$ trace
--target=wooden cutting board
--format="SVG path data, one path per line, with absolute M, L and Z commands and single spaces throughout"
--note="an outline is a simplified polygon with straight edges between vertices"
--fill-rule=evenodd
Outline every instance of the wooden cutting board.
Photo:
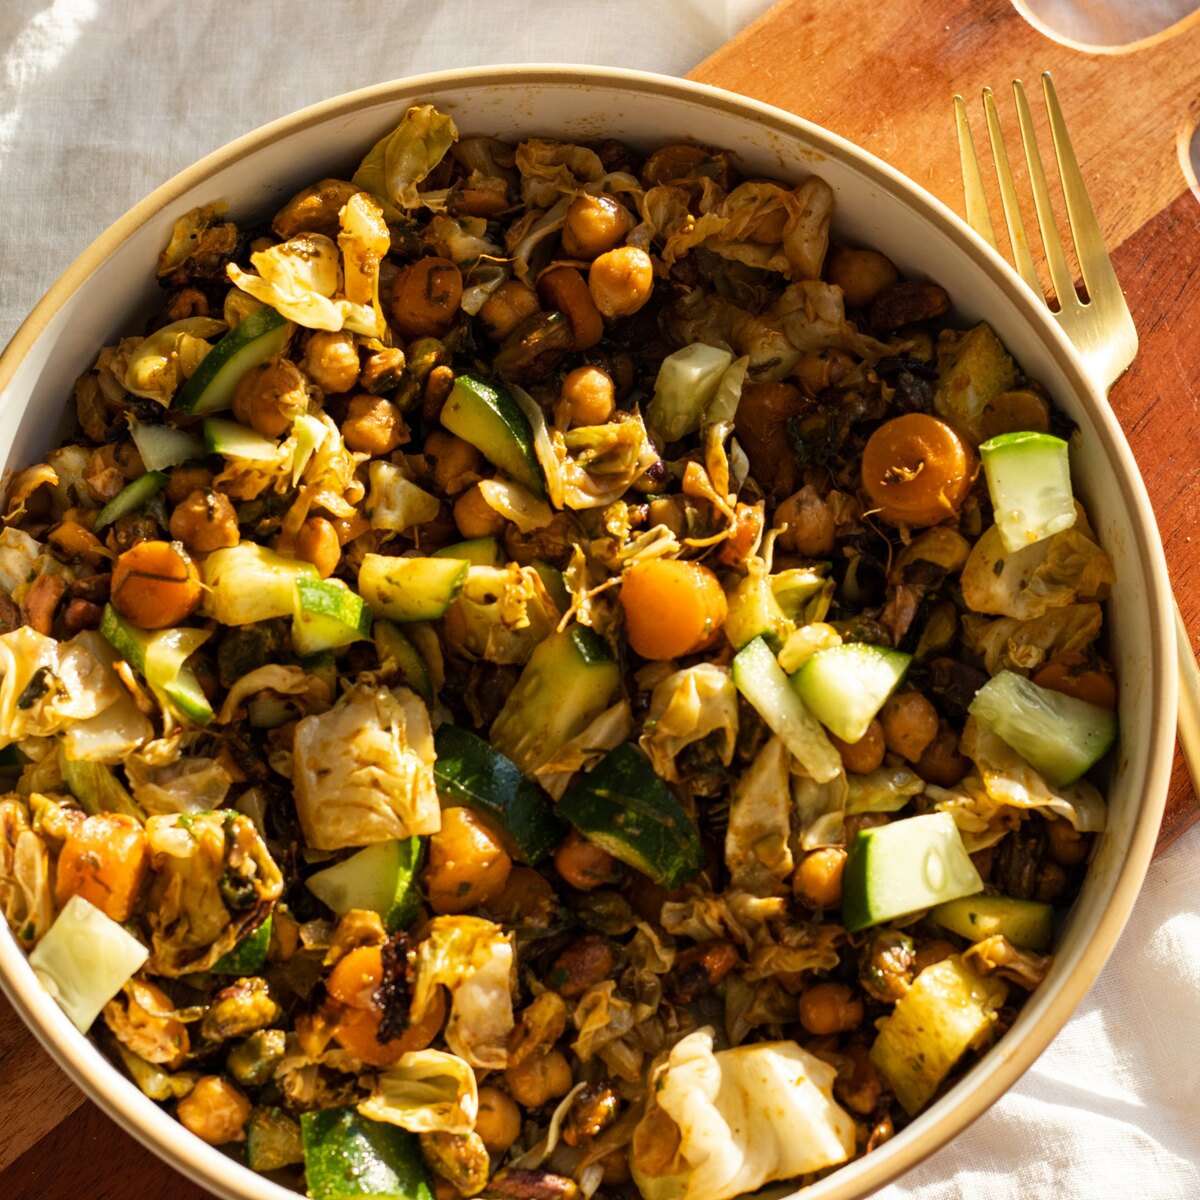
M 1143 474 L 1155 509 L 1175 592 L 1194 642 L 1200 631 L 1200 438 L 1193 436 L 1200 400 L 1200 211 L 1186 159 L 1188 143 L 1200 117 L 1200 12 L 1135 46 L 1101 51 L 1059 43 L 1034 27 L 1004 0 L 841 0 L 784 0 L 692 71 L 690 77 L 781 107 L 842 135 L 901 170 L 961 214 L 965 213 L 951 98 L 960 92 L 968 102 L 976 145 L 991 170 L 980 93 L 985 85 L 994 88 L 1018 187 L 1024 180 L 1010 80 L 1024 79 L 1049 175 L 1054 171 L 1039 82 L 1041 71 L 1051 71 L 1087 186 L 1138 329 L 1141 346 L 1134 364 L 1113 389 L 1110 398 Z M 1178 751 L 1158 846 L 1161 850 L 1200 817 L 1199 805 Z M 992 214 L 997 232 L 1005 228 L 995 193 Z M 1030 204 L 1024 220 L 1032 241 L 1037 227 Z
M 789 109 L 855 141 L 898 167 L 953 207 L 962 212 L 950 98 L 956 90 L 969 98 L 979 133 L 978 91 L 985 83 L 1001 90 L 1014 75 L 1033 82 L 1041 70 L 1052 69 L 1082 165 L 1142 337 L 1135 365 L 1114 390 L 1113 401 L 1150 487 L 1181 607 L 1193 632 L 1200 630 L 1200 572 L 1191 542 L 1200 543 L 1200 448 L 1188 434 L 1197 404 L 1200 326 L 1193 297 L 1200 282 L 1200 212 L 1181 172 L 1176 144 L 1192 130 L 1200 105 L 1200 20 L 1127 54 L 1084 53 L 1058 45 L 1032 29 L 1001 0 L 785 0 L 693 72 L 692 77 Z M 9 1200 L 53 1200 L 70 1195 L 96 1200 L 202 1200 L 206 1196 L 118 1129 L 66 1080 L 0 997 L 0 1197 Z M 1177 760 L 1160 847 L 1200 815 L 1181 765 Z

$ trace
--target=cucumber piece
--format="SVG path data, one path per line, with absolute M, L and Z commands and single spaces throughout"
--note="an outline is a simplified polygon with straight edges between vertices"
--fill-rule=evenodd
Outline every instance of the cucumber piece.
M 980 445 L 980 453 L 995 514 L 995 522 L 1006 550 L 1014 552 L 1073 526 L 1077 520 L 1070 475 L 1068 442 L 1049 434 L 1037 432 L 1013 432 L 992 438 Z
M 846 929 L 852 932 L 983 891 L 983 882 L 968 855 L 952 816 L 940 812 L 903 819 L 860 831 L 849 848 L 843 875 L 842 916 Z
M 465 374 L 457 376 L 440 415 L 441 424 L 448 430 L 477 448 L 486 458 L 539 496 L 546 494 L 544 476 L 534 450 L 533 430 L 528 419 L 515 400 L 501 385 L 489 383 L 477 377 Z
M 813 779 L 822 783 L 836 778 L 842 771 L 842 760 L 819 723 L 807 709 L 764 640 L 758 636 L 739 651 L 732 663 L 731 672 L 734 683 L 772 730 L 782 738 L 789 751 Z
M 266 962 L 272 931 L 272 918 L 269 914 L 253 931 L 238 942 L 212 966 L 211 970 L 214 974 L 242 976 L 255 974 L 262 970 Z
M 434 768 L 437 789 L 444 805 L 461 804 L 491 820 L 513 845 L 517 859 L 534 865 L 551 852 L 564 835 L 565 828 L 544 791 L 524 775 L 516 765 L 481 738 L 454 725 L 442 724 L 435 735 L 436 762 Z
M 417 917 L 421 899 L 417 878 L 422 856 L 422 841 L 418 836 L 372 844 L 329 867 L 310 875 L 304 882 L 310 891 L 339 916 L 352 909 L 372 911 L 380 915 L 389 934 L 407 928 Z
M 207 555 L 201 567 L 201 579 L 208 590 L 201 611 L 222 624 L 234 626 L 251 624 L 276 618 L 293 616 L 296 609 L 296 581 L 301 578 L 319 579 L 315 566 L 298 559 L 285 557 L 257 544 L 244 541 L 235 546 L 216 550 Z
M 809 658 L 791 680 L 792 686 L 810 712 L 839 738 L 848 743 L 858 742 L 866 733 L 872 721 L 902 680 L 911 661 L 912 655 L 889 648 L 862 643 L 849 643 L 818 651 Z
M 910 1116 L 924 1107 L 965 1052 L 972 1047 L 981 1048 L 991 1037 L 994 1013 L 1007 998 L 1007 986 L 995 977 L 980 977 L 963 965 L 959 958 L 953 956 L 924 969 L 889 1016 L 878 1022 L 879 1031 L 868 1057 Z
M 370 637 L 372 616 L 369 606 L 341 580 L 298 578 L 296 582 L 296 607 L 292 630 L 293 644 L 298 654 L 308 655 L 338 648 Z
M 550 759 L 609 705 L 620 681 L 620 669 L 602 639 L 589 628 L 576 623 L 563 632 L 553 634 L 536 646 L 518 681 L 489 730 L 493 747 L 529 775 Z
M 1041 686 L 1011 671 L 1001 671 L 981 688 L 969 706 L 969 712 L 986 725 L 1020 755 L 1053 786 L 1064 786 L 1075 781 L 1104 756 L 1117 738 L 1117 716 L 1110 710 Z
M 160 699 L 169 705 L 181 719 L 204 725 L 213 721 L 214 713 L 192 670 L 185 665 L 186 659 L 211 637 L 211 631 L 192 628 L 171 628 L 154 631 L 143 630 L 124 620 L 111 605 L 106 604 L 99 631 L 120 655 L 137 670 Z
M 465 560 L 473 566 L 503 567 L 506 562 L 497 537 L 481 537 L 460 542 L 444 547 L 434 552 L 433 557 Z
M 92 526 L 93 532 L 97 532 L 111 524 L 122 516 L 140 509 L 166 485 L 169 476 L 159 471 L 148 471 L 127 485 L 101 509 L 95 518 Z
M 185 413 L 204 414 L 227 409 L 231 406 L 234 390 L 246 371 L 261 364 L 274 355 L 282 353 L 290 334 L 291 326 L 283 316 L 269 306 L 255 311 L 222 337 L 203 359 L 197 369 L 178 393 L 176 406 Z
M 705 863 L 697 824 L 684 810 L 668 786 L 657 776 L 649 762 L 632 743 L 624 743 L 608 753 L 591 771 L 572 784 L 557 805 L 557 812 L 596 845 L 666 888 L 676 888 L 695 876 Z
M 203 456 L 207 452 L 203 441 L 192 434 L 170 426 L 130 421 L 131 436 L 148 471 L 160 471 Z
M 1014 946 L 1040 953 L 1046 953 L 1053 945 L 1054 925 L 1054 910 L 1050 904 L 1000 895 L 980 894 L 946 902 L 935 907 L 929 913 L 929 918 L 951 932 L 975 942 L 1001 934 Z
M 432 620 L 442 616 L 454 601 L 465 583 L 470 565 L 466 559 L 426 557 L 396 557 L 369 553 L 364 556 L 358 575 L 359 592 L 377 614 L 399 622 Z
M 373 635 L 380 664 L 384 664 L 390 660 L 394 663 L 405 685 L 412 689 L 428 704 L 433 703 L 435 693 L 426 663 L 412 643 L 397 625 L 387 619 L 377 619 L 374 624 Z
M 542 561 L 534 561 L 531 565 L 541 581 L 548 595 L 561 612 L 566 612 L 571 602 L 571 596 L 564 579 L 562 571 Z
M 204 443 L 208 451 L 221 454 L 227 457 L 252 461 L 272 462 L 277 457 L 279 448 L 278 443 L 233 420 L 211 417 L 203 422 Z
M 304 1112 L 300 1117 L 308 1193 L 312 1200 L 347 1200 L 354 1197 L 372 1197 L 376 1200 L 435 1200 L 417 1136 L 390 1124 L 374 1121 L 361 1116 L 353 1107 L 341 1107 Z
M 299 1121 L 280 1107 L 259 1106 L 254 1108 L 246 1126 L 246 1149 L 247 1163 L 252 1170 L 262 1172 L 273 1171 L 305 1160 Z
M 149 956 L 147 948 L 123 927 L 79 895 L 72 895 L 29 956 L 29 963 L 38 979 L 81 1033 L 86 1033 L 105 1005 L 143 965 Z
M 701 343 L 694 343 L 669 355 L 662 361 L 656 378 L 653 396 L 646 410 L 647 423 L 665 443 L 670 443 L 701 428 L 705 412 L 715 397 L 722 378 L 733 361 L 733 355 L 727 351 Z

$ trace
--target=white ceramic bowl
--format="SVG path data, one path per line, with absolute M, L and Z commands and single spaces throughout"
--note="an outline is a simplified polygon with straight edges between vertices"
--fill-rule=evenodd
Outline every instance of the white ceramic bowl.
M 1121 735 L 1108 792 L 1111 820 L 1065 930 L 1052 972 L 996 1047 L 944 1097 L 880 1150 L 835 1172 L 805 1193 L 807 1200 L 847 1200 L 864 1196 L 918 1162 L 964 1128 L 1011 1086 L 1061 1028 L 1100 970 L 1127 919 L 1151 856 L 1165 798 L 1174 742 L 1176 695 L 1167 574 L 1155 523 L 1136 465 L 1103 396 L 1093 389 L 1058 326 L 1003 261 L 953 214 L 916 185 L 856 147 L 790 114 L 718 90 L 669 78 L 618 70 L 532 66 L 442 73 L 369 88 L 296 113 L 229 144 L 165 184 L 101 235 L 49 291 L 0 358 L 0 427 L 7 470 L 29 464 L 51 447 L 56 420 L 70 402 L 74 379 L 91 365 L 98 348 L 134 326 L 155 293 L 153 265 L 177 217 L 199 204 L 226 198 L 237 217 L 268 215 L 301 186 L 325 175 L 345 174 L 413 101 L 431 102 L 454 117 L 461 132 L 514 139 L 537 134 L 575 140 L 614 136 L 642 150 L 687 139 L 731 149 L 746 172 L 788 179 L 817 171 L 837 193 L 835 229 L 845 239 L 881 249 L 907 273 L 933 278 L 947 288 L 963 321 L 987 318 L 1013 354 L 1080 426 L 1071 448 L 1076 486 L 1115 565 L 1118 579 L 1107 615 L 1116 670 L 1121 682 Z M 121 1075 L 89 1040 L 80 1036 L 37 982 L 13 937 L 0 934 L 0 984 L 34 1033 L 81 1088 L 134 1136 L 197 1183 L 224 1197 L 294 1200 L 294 1195 L 199 1141 Z

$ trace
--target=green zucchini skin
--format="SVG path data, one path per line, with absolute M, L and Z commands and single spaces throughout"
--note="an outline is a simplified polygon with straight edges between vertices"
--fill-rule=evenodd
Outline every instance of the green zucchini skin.
M 508 836 L 522 861 L 533 865 L 547 856 L 565 835 L 567 827 L 557 815 L 546 793 L 511 761 L 478 736 L 456 726 L 444 724 L 437 731 L 435 737 L 436 760 L 434 770 L 437 789 L 444 803 L 460 804 L 497 823 Z
M 272 919 L 269 914 L 252 932 L 243 938 L 216 962 L 211 969 L 214 974 L 232 975 L 241 976 L 254 974 L 262 970 L 266 962 L 272 931 Z
M 234 390 L 246 371 L 264 362 L 273 355 L 282 353 L 290 334 L 290 323 L 274 309 L 265 307 L 251 314 L 221 338 L 180 390 L 174 406 L 185 413 L 204 414 L 223 410 L 231 407 Z
M 433 1200 L 433 1189 L 420 1150 L 417 1136 L 397 1127 L 360 1116 L 354 1108 L 343 1107 L 305 1112 L 301 1116 L 301 1131 L 304 1150 L 308 1194 L 314 1200 L 348 1200 L 355 1197 L 370 1197 L 376 1200 Z
M 534 451 L 533 434 L 529 421 L 513 397 L 501 386 L 467 374 L 457 376 L 440 415 L 442 426 L 477 448 L 485 457 L 538 495 L 545 495 L 544 474 Z
M 653 881 L 671 889 L 693 878 L 704 867 L 704 855 L 696 822 L 686 813 L 665 782 L 657 776 L 647 758 L 631 743 L 624 743 L 610 752 L 592 771 L 575 782 L 559 802 L 556 810 L 584 835 L 619 860 L 649 876 Z

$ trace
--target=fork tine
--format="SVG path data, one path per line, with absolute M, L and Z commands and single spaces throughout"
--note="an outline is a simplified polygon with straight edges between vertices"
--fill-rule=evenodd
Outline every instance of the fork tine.
M 1060 309 L 1079 303 L 1071 271 L 1067 263 L 1052 208 L 1031 114 L 1021 81 L 1013 80 L 1013 87 L 1025 156 L 1029 172 L 1036 212 L 1052 284 Z
M 991 89 L 986 86 L 983 90 L 983 100 L 1004 213 L 1015 265 L 1024 282 L 1038 294 L 1043 294 L 1029 247 L 994 97 Z
M 969 225 L 989 243 L 994 249 L 998 249 L 994 229 L 988 208 L 986 194 L 978 157 L 976 152 L 963 97 L 957 93 L 954 98 L 954 107 L 960 157 L 960 168 L 963 179 L 967 221 Z
M 1049 72 L 1042 74 L 1043 91 L 1048 113 L 1056 157 L 1066 205 L 1068 220 L 1080 265 L 1083 281 L 1090 298 L 1105 288 L 1109 302 L 1119 298 L 1121 305 L 1125 303 L 1109 256 L 1106 250 L 1102 233 L 1088 194 Z

